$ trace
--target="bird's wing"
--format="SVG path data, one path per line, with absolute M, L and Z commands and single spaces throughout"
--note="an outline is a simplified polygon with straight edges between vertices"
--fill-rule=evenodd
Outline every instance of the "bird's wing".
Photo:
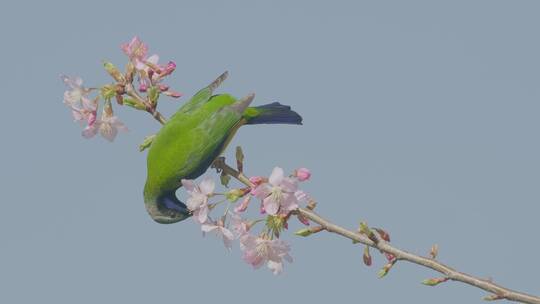
M 254 94 L 249 95 L 240 99 L 234 103 L 223 107 L 214 113 L 208 118 L 203 121 L 193 130 L 193 134 L 197 134 L 194 136 L 200 136 L 206 139 L 205 141 L 199 141 L 202 146 L 213 146 L 217 144 L 227 137 L 228 137 L 228 131 L 236 125 L 241 120 L 243 112 L 247 108 L 254 98 Z
M 204 172 L 226 147 L 241 124 L 242 114 L 254 98 L 253 93 L 237 101 L 233 104 L 225 106 L 212 114 L 195 128 L 189 132 L 189 137 L 185 139 L 192 143 L 191 148 L 184 151 L 186 159 L 178 172 L 191 178 L 195 178 Z
M 223 73 L 210 84 L 196 93 L 188 102 L 181 107 L 177 113 L 185 114 L 197 109 L 201 107 L 205 103 L 209 101 L 213 94 L 216 88 L 220 86 L 223 81 L 228 77 L 228 72 L 226 71 Z

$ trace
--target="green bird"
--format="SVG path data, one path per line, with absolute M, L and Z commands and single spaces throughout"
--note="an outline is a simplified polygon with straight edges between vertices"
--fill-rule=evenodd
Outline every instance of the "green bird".
M 277 102 L 257 107 L 248 107 L 255 97 L 253 93 L 239 100 L 228 94 L 213 95 L 214 91 L 227 77 L 227 71 L 209 85 L 198 92 L 167 121 L 153 139 L 147 157 L 147 178 L 144 190 L 144 198 L 146 209 L 154 221 L 165 224 L 178 222 L 188 218 L 191 214 L 186 205 L 176 197 L 176 190 L 180 188 L 182 179 L 195 179 L 204 173 L 218 156 L 222 153 L 238 129 L 243 125 L 266 124 L 302 124 L 302 117 L 288 107 Z

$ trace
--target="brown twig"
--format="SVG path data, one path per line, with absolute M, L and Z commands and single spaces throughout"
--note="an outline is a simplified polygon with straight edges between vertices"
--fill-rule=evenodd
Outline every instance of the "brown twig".
M 485 297 L 485 299 L 504 299 L 523 303 L 540 304 L 540 297 L 530 295 L 503 287 L 494 283 L 490 280 L 482 279 L 456 270 L 439 262 L 434 259 L 413 254 L 390 245 L 390 243 L 378 237 L 376 242 L 364 234 L 346 229 L 331 222 L 323 218 L 311 210 L 303 208 L 298 208 L 297 213 L 320 225 L 326 230 L 352 240 L 356 243 L 361 243 L 377 249 L 382 252 L 392 255 L 395 259 L 393 263 L 397 261 L 406 261 L 429 268 L 444 275 L 445 279 L 449 280 L 458 281 L 476 287 L 491 293 L 493 295 Z M 219 158 L 212 166 L 235 178 L 249 187 L 255 186 L 243 173 L 236 170 L 225 163 L 224 158 Z

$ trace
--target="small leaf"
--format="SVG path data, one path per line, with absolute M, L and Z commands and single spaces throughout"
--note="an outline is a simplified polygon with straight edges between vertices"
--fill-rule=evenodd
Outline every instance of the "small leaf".
M 435 244 L 431 247 L 430 252 L 430 257 L 435 260 L 438 255 L 438 246 L 439 245 Z
M 369 233 L 369 228 L 366 222 L 360 222 L 359 228 L 359 232 L 364 235 L 368 235 Z
M 225 195 L 228 201 L 229 200 L 231 202 L 235 202 L 241 197 L 244 195 L 244 191 L 243 191 L 239 189 L 230 189 L 232 190 L 228 191 Z
M 150 147 L 152 143 L 156 136 L 156 134 L 152 134 L 154 135 L 147 136 L 139 146 L 139 151 L 141 152 Z
M 228 175 L 222 172 L 222 174 L 220 176 L 220 181 L 222 185 L 228 188 L 228 185 L 231 179 L 232 178 Z
M 366 222 L 361 222 L 360 225 L 359 229 L 359 233 L 364 235 L 368 237 L 369 239 L 375 243 L 379 242 L 378 241 L 378 239 L 374 233 L 369 227 Z

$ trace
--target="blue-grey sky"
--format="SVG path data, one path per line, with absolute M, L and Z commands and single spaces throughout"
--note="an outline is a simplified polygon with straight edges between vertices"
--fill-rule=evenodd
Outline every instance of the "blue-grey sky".
M 307 303 L 356 302 L 482 303 L 483 292 L 457 283 L 448 283 L 434 289 L 419 284 L 436 273 L 402 262 L 382 281 L 375 276 L 384 259 L 375 254 L 373 268 L 363 267 L 360 247 L 334 235 L 322 234 L 306 239 L 285 236 L 292 244 L 295 263 L 286 265 L 285 273 L 275 278 L 268 270 L 255 271 L 241 261 L 237 247 L 229 254 L 216 238 L 203 238 L 192 220 L 169 226 L 152 223 L 143 207 L 142 190 L 145 179 L 145 153 L 137 152 L 137 143 L 160 127 L 144 113 L 122 108 L 117 113 L 131 129 L 112 145 L 102 139 L 84 140 L 61 100 L 64 89 L 59 74 L 80 75 L 90 87 L 111 81 L 101 68 L 102 58 L 121 64 L 126 61 L 118 46 L 138 34 L 161 58 L 175 60 L 179 67 L 168 83 L 189 96 L 227 69 L 231 75 L 220 90 L 239 96 L 256 91 L 256 105 L 276 100 L 293 106 L 304 118 L 304 126 L 252 126 L 241 129 L 230 148 L 241 143 L 247 156 L 247 174 L 268 174 L 276 164 L 290 170 L 300 166 L 310 167 L 314 176 L 304 187 L 319 201 L 318 211 L 335 222 L 354 229 L 361 219 L 389 230 L 396 246 L 426 255 L 432 244 L 439 243 L 441 261 L 515 289 L 540 294 L 538 279 L 540 248 L 537 235 L 540 194 L 540 102 L 540 2 L 530 1 L 249 1 L 4 1 L 0 10 L 2 116 L 0 120 L 2 205 L 0 213 L 0 303 L 130 303 L 241 302 L 274 303 L 278 300 Z M 161 101 L 162 113 L 169 115 L 186 99 Z

